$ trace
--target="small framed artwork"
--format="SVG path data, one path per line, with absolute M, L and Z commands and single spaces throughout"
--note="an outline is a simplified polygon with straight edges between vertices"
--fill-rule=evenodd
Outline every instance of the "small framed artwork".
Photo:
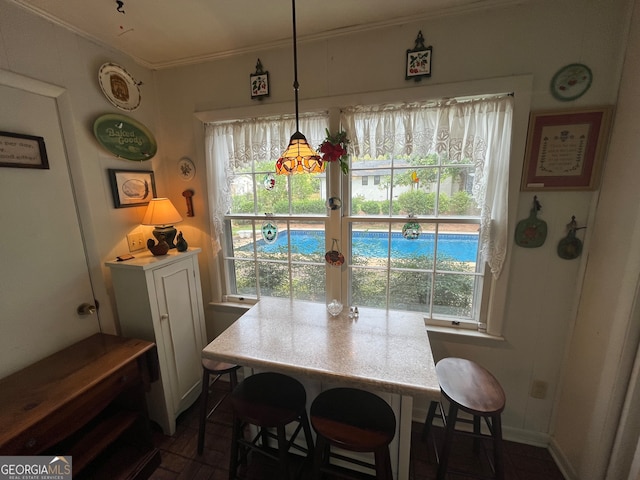
M 613 107 L 606 106 L 596 108 L 559 111 L 546 111 L 532 112 L 530 116 L 521 187 L 521 191 L 552 190 L 593 190 L 598 188 L 601 165 L 606 150 Z
M 415 41 L 415 45 L 414 49 L 408 49 L 406 53 L 406 72 L 405 77 L 407 80 L 412 79 L 419 81 L 424 77 L 431 77 L 432 46 L 426 47 L 424 45 L 424 38 L 420 30 Z
M 260 59 L 257 60 L 255 73 L 250 74 L 251 98 L 261 100 L 265 97 L 269 97 L 269 76 L 268 71 L 264 71 Z
M 134 207 L 147 205 L 151 199 L 155 197 L 156 193 L 154 175 L 153 171 L 124 170 L 108 169 L 113 198 L 115 208 Z
M 0 131 L 0 167 L 30 168 L 37 169 L 49 169 L 49 164 L 43 137 Z

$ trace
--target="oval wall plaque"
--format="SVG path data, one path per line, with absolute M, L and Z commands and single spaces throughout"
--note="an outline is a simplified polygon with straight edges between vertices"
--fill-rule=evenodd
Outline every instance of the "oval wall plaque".
M 93 128 L 95 137 L 104 148 L 118 157 L 129 160 L 142 161 L 151 159 L 157 153 L 157 146 L 156 141 L 152 133 L 142 124 L 133 119 L 123 115 L 117 114 L 106 114 L 99 117 L 95 120 Z

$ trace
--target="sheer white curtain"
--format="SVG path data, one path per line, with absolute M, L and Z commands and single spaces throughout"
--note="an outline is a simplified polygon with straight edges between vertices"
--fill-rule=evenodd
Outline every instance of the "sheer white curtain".
M 350 138 L 352 152 L 357 156 L 370 155 L 375 158 L 380 155 L 389 155 L 390 159 L 398 155 L 413 155 L 424 156 L 434 153 L 446 156 L 451 164 L 472 161 L 476 167 L 472 193 L 481 210 L 481 227 L 480 250 L 495 279 L 499 277 L 506 255 L 509 234 L 507 230 L 509 162 L 512 124 L 513 98 L 510 94 L 490 98 L 462 101 L 411 103 L 346 108 L 341 112 L 341 122 Z
M 273 160 L 275 173 L 275 162 L 287 147 L 291 136 L 296 130 L 295 118 L 290 116 L 254 118 L 243 120 L 205 124 L 206 155 L 209 191 L 209 203 L 212 207 L 213 226 L 212 239 L 214 254 L 221 249 L 221 236 L 224 229 L 224 215 L 230 211 L 232 200 L 231 184 L 235 170 L 246 166 L 254 161 Z M 300 117 L 300 130 L 306 137 L 310 145 L 315 148 L 325 139 L 329 116 L 325 114 L 305 114 Z

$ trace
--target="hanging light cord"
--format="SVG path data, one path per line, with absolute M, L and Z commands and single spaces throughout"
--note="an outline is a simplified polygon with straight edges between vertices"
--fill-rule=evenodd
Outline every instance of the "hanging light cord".
M 294 81 L 293 85 L 294 89 L 295 106 L 296 124 L 296 132 L 300 131 L 299 130 L 299 118 L 298 95 L 299 85 L 298 81 L 297 66 L 297 52 L 296 29 L 296 21 L 295 4 L 295 0 L 292 0 L 293 31 L 293 46 L 294 68 Z

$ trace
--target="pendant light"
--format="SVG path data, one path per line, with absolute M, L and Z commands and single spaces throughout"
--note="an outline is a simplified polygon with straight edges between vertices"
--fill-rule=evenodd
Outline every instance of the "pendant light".
M 298 94 L 299 86 L 297 72 L 296 20 L 295 9 L 295 0 L 292 0 L 293 32 L 294 83 L 293 84 L 295 95 L 296 130 L 290 139 L 289 146 L 277 161 L 275 166 L 277 174 L 281 174 L 288 175 L 300 173 L 323 173 L 325 169 L 323 160 L 318 153 L 314 151 L 308 143 L 305 136 L 299 130 L 299 117 Z

